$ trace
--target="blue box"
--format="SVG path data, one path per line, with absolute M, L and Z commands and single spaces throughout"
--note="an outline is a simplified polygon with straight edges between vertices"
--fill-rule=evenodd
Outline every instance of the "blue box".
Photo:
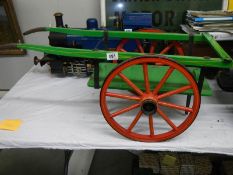
M 132 29 L 147 28 L 151 28 L 153 27 L 152 22 L 152 13 L 127 13 L 123 14 L 123 28 L 126 29 Z

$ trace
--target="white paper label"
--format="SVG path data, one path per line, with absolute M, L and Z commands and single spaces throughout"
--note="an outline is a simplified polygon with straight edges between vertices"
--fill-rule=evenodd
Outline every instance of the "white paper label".
M 112 53 L 107 53 L 107 60 L 118 60 L 118 52 L 110 52 Z
M 124 29 L 125 32 L 132 32 L 134 30 L 130 29 Z

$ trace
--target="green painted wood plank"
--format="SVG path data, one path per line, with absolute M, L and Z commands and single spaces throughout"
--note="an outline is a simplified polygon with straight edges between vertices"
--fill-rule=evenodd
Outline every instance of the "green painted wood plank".
M 225 52 L 225 51 L 219 44 L 210 34 L 206 33 L 202 33 L 202 34 L 206 40 L 215 51 L 220 57 L 221 58 L 225 61 L 232 61 L 232 59 L 230 55 L 227 55 L 229 54 Z
M 91 59 L 95 59 L 106 60 L 106 54 L 111 52 L 113 51 L 95 50 L 81 49 L 69 48 L 57 47 L 40 45 L 26 44 L 17 44 L 17 48 L 31 50 L 45 53 L 46 54 L 51 54 L 70 57 L 74 59 L 81 58 Z M 170 58 L 176 61 L 181 64 L 188 66 L 210 67 L 221 68 L 229 68 L 233 67 L 233 62 L 224 62 L 222 59 L 218 58 L 208 58 L 192 56 L 169 55 L 161 55 L 159 56 L 164 56 L 168 58 Z M 152 56 L 156 57 L 156 55 L 149 55 L 144 53 L 126 52 L 119 52 L 119 60 L 123 61 L 132 58 L 142 56 Z
M 173 90 L 184 86 L 188 84 L 188 82 L 184 77 L 179 71 L 174 71 L 167 81 L 166 82 L 160 91 L 161 92 L 165 92 Z M 140 88 L 140 89 L 145 91 L 144 83 L 143 70 L 141 65 L 137 65 L 130 67 L 123 71 L 124 74 Z M 168 68 L 165 66 L 161 66 L 149 65 L 148 67 L 149 73 L 149 77 L 150 81 L 151 89 L 154 89 L 155 87 L 160 81 L 166 72 Z M 101 63 L 100 66 L 100 78 L 99 82 L 101 88 L 103 84 L 105 79 L 110 72 L 117 64 L 111 63 Z M 110 88 L 115 89 L 128 90 L 132 90 L 126 83 L 122 81 L 120 77 L 116 77 L 113 81 L 110 86 Z M 201 95 L 204 96 L 211 96 L 212 92 L 206 80 L 204 82 L 203 89 Z M 200 69 L 198 68 L 192 68 L 191 71 L 196 79 L 198 79 L 200 73 Z M 94 79 L 92 75 L 88 83 L 89 88 L 90 87 L 94 87 Z M 192 94 L 192 91 L 187 91 L 183 93 L 181 94 Z
M 169 40 L 184 41 L 188 41 L 190 37 L 189 36 L 188 34 L 174 33 L 158 33 L 138 32 L 131 32 L 117 31 L 113 31 L 109 30 L 108 33 L 108 37 L 113 38 L 120 38 L 139 39 L 143 39 L 162 40 Z M 103 37 L 106 31 L 102 30 L 85 30 L 81 29 L 61 28 L 45 28 L 47 32 L 48 31 L 53 32 L 66 34 L 71 35 L 76 35 L 90 37 Z M 205 40 L 202 35 L 198 34 L 194 34 L 196 35 L 193 35 L 194 42 L 201 42 L 205 41 Z

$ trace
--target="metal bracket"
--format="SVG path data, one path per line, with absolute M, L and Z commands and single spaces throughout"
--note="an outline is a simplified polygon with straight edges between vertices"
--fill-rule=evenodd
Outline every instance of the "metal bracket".
M 193 33 L 190 33 L 189 36 L 189 46 L 188 55 L 191 56 L 193 55 L 193 47 L 194 37 Z
M 108 50 L 109 46 L 109 35 L 108 30 L 105 29 L 103 34 L 103 38 L 105 50 Z
M 188 55 L 191 56 L 193 55 L 193 49 L 194 35 L 191 31 L 189 34 L 189 46 Z M 192 95 L 187 95 L 186 103 L 186 107 L 189 107 L 191 102 Z M 188 114 L 187 110 L 185 113 L 186 114 Z
M 205 75 L 206 68 L 203 68 L 202 66 L 198 80 L 197 86 L 198 84 L 199 93 L 201 94 L 202 89 L 203 87 Z
M 65 150 L 65 156 L 64 169 L 64 175 L 68 175 L 68 168 L 70 159 L 73 153 L 73 150 Z
M 94 65 L 94 87 L 95 89 L 99 89 L 100 88 L 99 85 L 99 61 L 97 60 L 95 60 Z

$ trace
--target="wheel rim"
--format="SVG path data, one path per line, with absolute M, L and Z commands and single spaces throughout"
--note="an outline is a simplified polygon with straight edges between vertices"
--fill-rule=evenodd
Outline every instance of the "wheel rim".
M 184 51 L 182 46 L 179 42 L 175 41 L 171 41 L 166 47 L 159 52 L 159 54 L 165 54 L 169 52 L 170 50 L 174 49 L 177 55 L 184 55 Z M 122 52 L 126 52 L 128 51 L 124 49 L 125 45 L 131 40 L 128 39 L 122 39 L 118 45 L 116 49 L 116 51 Z M 145 53 L 144 49 L 139 39 L 134 39 L 136 45 L 137 51 L 141 53 Z M 142 32 L 157 33 L 164 33 L 164 31 L 157 29 L 139 29 L 138 32 Z M 151 41 L 150 48 L 149 47 L 149 52 L 150 54 L 154 54 L 157 46 L 159 44 L 155 41 Z
M 198 113 L 200 105 L 200 96 L 197 84 L 192 75 L 182 66 L 175 62 L 168 59 L 156 57 L 141 57 L 126 61 L 118 65 L 106 78 L 100 94 L 100 106 L 104 117 L 111 127 L 119 133 L 124 136 L 134 140 L 148 142 L 163 141 L 174 137 L 180 134 L 190 126 L 195 119 Z M 174 70 L 178 71 L 187 79 L 188 85 L 160 94 L 159 91 L 163 86 L 172 74 Z M 161 80 L 155 88 L 151 89 L 148 71 L 148 65 L 152 65 L 156 66 L 156 64 L 160 64 L 169 66 L 166 72 Z M 142 90 L 126 76 L 122 72 L 126 70 L 126 69 L 136 65 L 142 66 L 143 71 L 145 90 Z M 187 107 L 163 101 L 168 97 L 178 94 L 187 90 L 192 91 L 193 95 L 193 100 L 191 107 Z M 128 90 L 126 90 L 122 93 L 114 93 L 115 90 L 108 88 L 115 77 L 120 77 L 127 85 L 133 89 L 136 94 L 130 95 L 127 94 Z M 162 109 L 165 107 L 170 110 L 186 111 L 188 112 L 184 120 L 182 119 L 181 123 L 177 125 Z M 134 102 L 133 104 L 122 108 L 118 108 L 113 111 L 109 105 L 111 101 L 115 99 L 125 100 L 128 102 Z M 160 127 L 155 126 L 154 119 L 159 119 L 166 123 L 168 129 L 164 132 L 158 132 Z M 118 120 L 121 116 L 133 112 L 133 117 L 125 116 L 130 121 L 127 125 L 121 124 Z M 148 109 L 148 111 L 153 111 L 153 103 L 156 108 L 156 112 L 152 112 L 147 114 L 143 111 L 143 107 Z M 146 126 L 143 133 L 139 132 L 136 128 L 136 126 Z M 143 118 L 144 123 L 140 123 L 142 118 Z M 142 106 L 147 104 L 150 106 Z

